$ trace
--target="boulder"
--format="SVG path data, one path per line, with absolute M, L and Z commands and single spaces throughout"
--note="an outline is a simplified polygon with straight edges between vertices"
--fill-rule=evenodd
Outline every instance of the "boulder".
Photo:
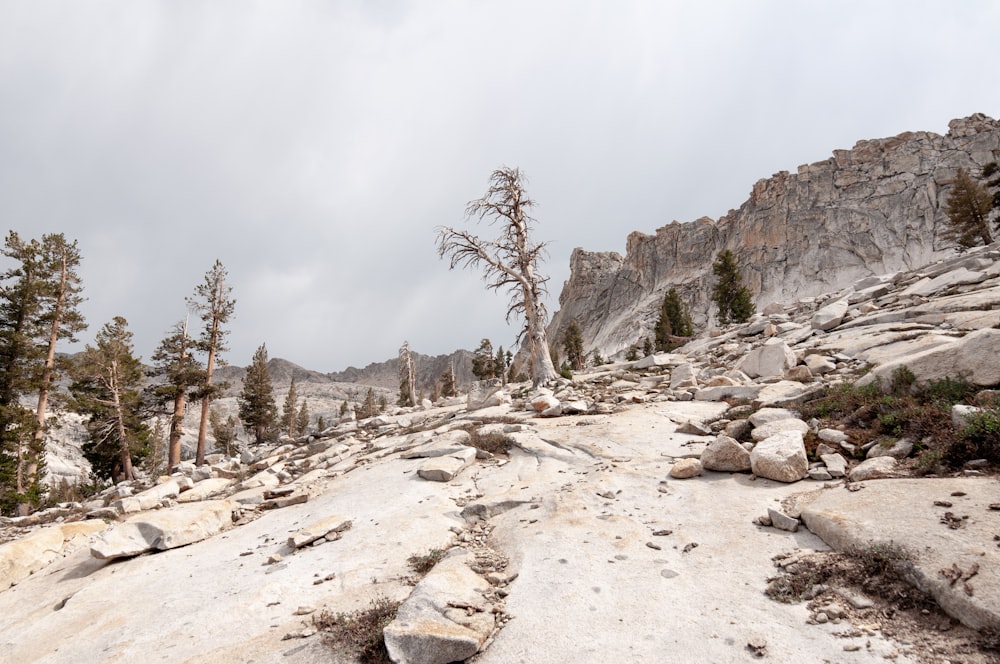
M 783 482 L 794 482 L 802 479 L 808 475 L 808 462 L 801 432 L 793 430 L 777 433 L 759 442 L 750 453 L 751 469 L 754 475 L 765 478 Z
M 701 455 L 701 465 L 707 470 L 722 472 L 746 472 L 751 469 L 750 454 L 737 440 L 726 435 L 719 435 L 713 442 L 708 445 Z
M 812 328 L 823 331 L 827 331 L 839 326 L 842 322 L 848 310 L 849 304 L 847 299 L 841 299 L 827 305 L 816 312 L 813 316 L 810 323 Z
M 697 459 L 687 458 L 676 461 L 669 472 L 670 476 L 676 479 L 688 479 L 702 474 L 702 463 Z
M 952 424 L 955 429 L 959 431 L 968 425 L 971 417 L 979 413 L 984 412 L 982 408 L 967 405 L 957 404 L 952 407 L 951 416 Z
M 840 453 L 832 453 L 830 454 L 824 454 L 820 455 L 821 461 L 825 464 L 827 471 L 833 478 L 837 478 L 845 476 L 847 469 L 847 461 Z
M 459 473 L 475 461 L 477 450 L 472 447 L 465 447 L 464 449 L 452 455 L 429 458 L 418 471 L 418 475 L 425 480 L 441 482 L 448 482 L 455 478 Z
M 529 403 L 534 410 L 539 413 L 552 409 L 560 405 L 560 402 L 551 393 L 542 392 L 531 399 Z
M 754 427 L 759 427 L 769 423 L 784 419 L 797 418 L 799 414 L 787 408 L 779 408 L 767 407 L 759 409 L 750 415 L 748 419 Z
M 6 590 L 49 564 L 61 555 L 64 542 L 63 532 L 59 526 L 40 529 L 23 538 L 0 545 L 0 591 Z
M 300 548 L 321 538 L 332 539 L 339 539 L 341 533 L 352 527 L 352 521 L 340 515 L 331 515 L 312 523 L 294 534 L 287 541 L 288 546 L 292 548 Z
M 753 429 L 751 432 L 751 438 L 756 441 L 761 441 L 777 433 L 787 431 L 796 431 L 801 435 L 809 432 L 809 427 L 807 423 L 797 418 L 786 418 L 769 422 Z
M 205 500 L 211 496 L 224 490 L 232 484 L 229 479 L 221 478 L 212 478 L 201 481 L 192 488 L 180 494 L 177 500 L 182 503 L 187 502 L 193 502 Z
M 889 444 L 877 444 L 872 446 L 868 451 L 866 455 L 867 459 L 883 456 L 890 456 L 898 460 L 907 458 L 913 452 L 913 442 L 906 438 L 902 438 Z
M 511 403 L 511 398 L 503 389 L 502 382 L 498 379 L 490 379 L 492 380 L 477 381 L 470 386 L 468 391 L 466 403 L 468 412 L 485 408 L 492 407 Z
M 677 389 L 689 387 L 697 387 L 698 384 L 694 368 L 690 363 L 682 363 L 672 369 L 670 377 L 669 387 L 672 389 Z
M 850 481 L 854 482 L 882 478 L 891 476 L 897 465 L 897 460 L 890 456 L 881 456 L 868 459 L 864 461 L 851 470 L 848 476 Z
M 90 549 L 94 557 L 107 560 L 134 556 L 148 551 L 172 549 L 205 539 L 232 525 L 232 512 L 237 505 L 234 501 L 220 500 L 179 505 L 169 509 L 145 513 L 115 527 L 99 536 Z
M 737 368 L 752 378 L 763 377 L 781 377 L 790 369 L 796 365 L 795 355 L 783 340 L 771 338 L 759 347 L 750 352 L 738 363 Z
M 849 436 L 845 433 L 835 429 L 826 428 L 824 429 L 820 429 L 817 435 L 820 440 L 831 443 L 838 444 L 847 440 Z
M 482 595 L 491 589 L 490 584 L 470 569 L 467 563 L 474 563 L 475 559 L 463 550 L 454 550 L 436 565 L 415 587 L 407 600 L 400 605 L 394 620 L 382 630 L 386 647 L 392 661 L 398 664 L 444 664 L 465 660 L 477 653 L 494 628 L 495 621 L 491 608 Z
M 817 354 L 810 354 L 805 356 L 803 363 L 810 371 L 812 375 L 822 375 L 835 370 L 836 366 L 835 362 L 829 357 Z

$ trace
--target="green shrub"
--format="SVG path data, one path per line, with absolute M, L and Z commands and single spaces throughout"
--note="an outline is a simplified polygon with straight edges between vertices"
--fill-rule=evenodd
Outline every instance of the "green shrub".
M 1000 409 L 991 409 L 972 415 L 969 419 L 967 424 L 958 434 L 945 451 L 944 460 L 949 466 L 958 467 L 970 460 L 977 459 L 985 459 L 994 464 L 1000 464 Z
M 444 549 L 432 548 L 425 554 L 419 555 L 415 554 L 409 557 L 407 561 L 413 571 L 421 577 L 426 575 L 444 556 L 446 552 Z
M 889 392 L 895 396 L 903 396 L 909 393 L 916 382 L 916 377 L 910 369 L 904 365 L 897 368 L 892 373 Z

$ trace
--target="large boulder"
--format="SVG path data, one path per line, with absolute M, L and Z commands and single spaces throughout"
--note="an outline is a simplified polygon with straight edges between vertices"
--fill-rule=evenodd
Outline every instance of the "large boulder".
M 849 304 L 847 299 L 840 299 L 825 306 L 817 311 L 813 316 L 811 320 L 811 328 L 823 331 L 827 331 L 839 326 L 842 322 L 848 310 Z
M 701 465 L 707 470 L 722 472 L 745 472 L 751 470 L 750 454 L 737 440 L 726 435 L 719 435 L 713 442 L 708 445 L 701 455 Z
M 737 368 L 752 378 L 763 377 L 779 377 L 784 376 L 785 372 L 795 366 L 796 362 L 795 355 L 784 341 L 780 339 L 770 339 L 763 344 L 749 353 L 738 363 Z
M 502 382 L 498 379 L 493 379 L 475 382 L 470 386 L 467 397 L 467 410 L 472 411 L 511 403 L 511 398 L 503 389 Z
M 759 442 L 750 453 L 751 469 L 754 475 L 765 478 L 783 482 L 794 482 L 802 479 L 808 475 L 808 461 L 801 431 L 784 431 L 775 434 Z
M 59 526 L 39 529 L 26 537 L 3 544 L 0 548 L 0 591 L 5 590 L 49 564 L 61 554 L 64 541 L 63 534 Z
M 756 441 L 761 441 L 777 433 L 785 431 L 796 431 L 803 435 L 810 430 L 807 423 L 797 418 L 786 418 L 772 421 L 754 428 L 751 432 L 752 439 Z
M 429 458 L 418 471 L 418 475 L 425 480 L 443 482 L 448 482 L 455 478 L 459 473 L 475 461 L 477 452 L 474 447 L 466 447 L 450 455 Z
M 176 548 L 211 537 L 232 525 L 232 513 L 238 504 L 227 499 L 186 504 L 163 510 L 145 513 L 117 526 L 101 535 L 90 548 L 94 557 L 107 560 L 134 556 L 150 551 Z
M 392 660 L 398 664 L 444 664 L 465 660 L 477 653 L 493 629 L 495 620 L 490 606 L 482 595 L 491 589 L 490 584 L 470 569 L 467 563 L 475 559 L 463 550 L 455 550 L 438 563 L 418 584 L 404 603 L 398 608 L 395 619 L 383 629 L 385 645 Z

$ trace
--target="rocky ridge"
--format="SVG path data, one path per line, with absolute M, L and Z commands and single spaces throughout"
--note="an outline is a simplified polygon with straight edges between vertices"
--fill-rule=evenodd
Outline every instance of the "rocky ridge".
M 818 553 L 891 540 L 913 552 L 912 578 L 951 615 L 930 614 L 962 643 L 962 662 L 990 662 L 969 630 L 1000 629 L 1000 523 L 995 476 L 977 466 L 937 478 L 910 479 L 907 463 L 913 448 L 875 446 L 859 451 L 850 428 L 803 420 L 796 408 L 830 386 L 862 380 L 883 381 L 903 362 L 920 382 L 958 374 L 985 389 L 998 385 L 995 345 L 1000 335 L 1000 246 L 994 245 L 906 272 L 872 276 L 834 292 L 771 306 L 746 324 L 721 330 L 669 353 L 597 367 L 538 391 L 523 385 L 480 384 L 469 396 L 417 409 L 401 409 L 364 421 L 343 420 L 324 432 L 231 458 L 214 454 L 202 468 L 189 463 L 155 482 L 121 484 L 86 504 L 68 504 L 24 518 L 1 521 L 0 568 L 0 647 L 15 661 L 147 660 L 160 655 L 181 661 L 308 662 L 351 660 L 321 644 L 312 613 L 361 610 L 381 595 L 403 603 L 385 634 L 394 662 L 445 662 L 473 658 L 477 662 L 652 661 L 746 661 L 763 655 L 778 661 L 942 661 L 942 638 L 897 638 L 887 608 L 842 589 L 817 590 L 812 607 L 771 602 L 762 592 L 777 560 L 786 573 Z M 416 578 L 407 561 L 434 548 L 448 552 L 424 578 Z M 821 440 L 813 455 L 805 454 L 804 435 Z
M 716 221 L 705 217 L 689 223 L 672 223 L 649 235 L 634 231 L 628 238 L 626 254 L 573 250 L 570 277 L 559 296 L 559 309 L 549 326 L 549 338 L 557 338 L 574 318 L 582 325 L 585 346 L 611 356 L 649 337 L 665 291 L 675 286 L 690 307 L 697 324 L 702 327 L 710 322 L 708 297 L 712 286 L 711 264 L 719 251 L 730 248 L 736 256 L 745 281 L 755 293 L 758 307 L 837 290 L 868 276 L 913 269 L 948 255 L 950 247 L 938 240 L 945 223 L 944 202 L 947 184 L 959 167 L 975 170 L 1000 156 L 1000 123 L 981 114 L 949 122 L 949 131 L 943 136 L 929 132 L 907 132 L 891 138 L 859 141 L 851 150 L 835 150 L 831 158 L 799 167 L 796 173 L 781 172 L 755 183 L 748 200 Z

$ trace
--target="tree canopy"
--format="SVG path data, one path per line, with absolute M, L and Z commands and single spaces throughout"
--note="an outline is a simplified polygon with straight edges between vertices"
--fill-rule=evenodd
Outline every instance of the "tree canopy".
M 748 320 L 755 310 L 751 292 L 743 283 L 734 254 L 729 250 L 723 250 L 718 254 L 713 266 L 713 272 L 718 280 L 713 288 L 711 300 L 718 306 L 718 320 L 721 325 L 727 325 L 731 323 L 742 323 Z

